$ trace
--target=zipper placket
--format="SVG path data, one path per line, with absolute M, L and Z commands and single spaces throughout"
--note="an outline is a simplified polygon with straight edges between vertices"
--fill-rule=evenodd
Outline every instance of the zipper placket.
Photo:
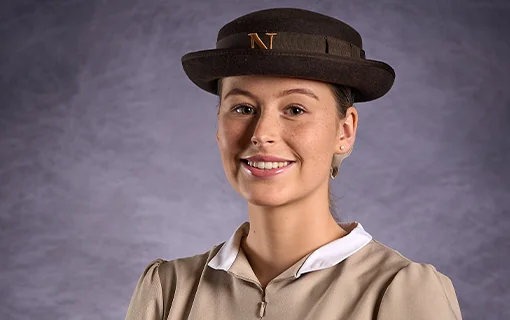
M 262 300 L 260 305 L 259 314 L 260 319 L 262 319 L 265 315 L 265 314 L 267 303 L 265 300 L 265 289 L 262 289 Z
M 266 311 L 267 303 L 265 300 L 266 291 L 264 287 L 263 289 L 260 284 L 248 278 L 243 277 L 230 272 L 229 272 L 231 275 L 239 279 L 255 284 L 262 292 L 262 296 L 260 304 L 259 313 L 259 319 L 262 319 L 265 315 Z

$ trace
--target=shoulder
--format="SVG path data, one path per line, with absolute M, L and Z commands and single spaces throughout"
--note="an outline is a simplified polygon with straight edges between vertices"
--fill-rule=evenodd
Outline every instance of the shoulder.
M 367 282 L 380 288 L 377 316 L 378 320 L 415 319 L 434 319 L 457 320 L 462 318 L 458 302 L 452 282 L 447 276 L 441 273 L 431 264 L 414 262 L 403 255 L 398 251 L 385 245 L 378 241 L 373 239 L 357 253 L 348 259 L 354 258 L 348 263 L 354 264 L 356 270 L 364 270 L 364 277 L 368 277 Z
M 139 291 L 144 291 L 146 296 L 149 291 L 153 297 L 160 296 L 160 293 L 167 294 L 175 291 L 176 287 L 181 285 L 186 286 L 193 281 L 197 281 L 206 265 L 213 250 L 204 253 L 186 257 L 179 258 L 172 260 L 166 260 L 159 258 L 148 263 L 141 275 L 136 290 Z
M 459 305 L 455 291 L 451 280 L 445 275 L 439 272 L 434 266 L 430 264 L 414 262 L 407 259 L 409 262 L 397 271 L 394 274 L 389 280 L 381 297 L 377 319 L 445 319 L 458 320 L 462 319 Z
M 156 291 L 161 290 L 159 273 L 159 268 L 162 264 L 166 262 L 165 260 L 161 259 L 155 259 L 148 264 L 140 276 L 138 282 L 137 286 L 137 290 L 144 289 L 144 291 L 151 289 L 151 291 Z
M 180 287 L 184 291 L 189 290 L 193 282 L 199 281 L 203 270 L 222 244 L 214 246 L 211 250 L 204 253 L 192 256 L 180 258 L 172 260 L 156 259 L 148 263 L 140 276 L 129 305 L 125 320 L 138 319 L 162 319 L 167 314 L 174 296 Z
M 131 299 L 125 319 L 127 320 L 142 319 L 161 319 L 163 312 L 162 304 L 163 298 L 162 288 L 159 276 L 159 267 L 165 261 L 161 259 L 157 259 L 150 262 L 145 268 L 139 279 L 135 289 L 132 295 Z
M 183 257 L 171 260 L 160 259 L 155 259 L 148 264 L 140 277 L 138 285 L 144 287 L 154 290 L 162 290 L 166 294 L 171 293 L 176 290 L 179 286 L 189 286 L 191 282 L 199 281 L 201 275 L 209 262 L 214 256 L 223 244 L 213 246 L 211 250 L 203 253 L 191 256 Z
M 375 279 L 388 279 L 403 268 L 409 265 L 412 261 L 404 256 L 398 251 L 387 246 L 374 239 L 373 239 L 353 255 L 346 260 L 346 263 L 349 264 L 357 270 L 362 270 L 369 271 L 368 273 Z
M 184 280 L 183 278 L 191 277 L 197 271 L 205 267 L 208 256 L 210 252 L 207 252 L 202 254 L 170 260 L 166 260 L 159 258 L 148 263 L 145 267 L 138 281 L 137 290 L 144 290 L 161 291 L 163 284 L 168 281 Z
M 186 282 L 188 280 L 197 278 L 207 266 L 208 262 L 215 256 L 223 244 L 216 245 L 209 251 L 196 255 L 179 258 L 172 260 L 165 260 L 157 259 L 162 261 L 158 266 L 158 271 L 160 278 L 164 282 L 165 280 L 182 281 Z

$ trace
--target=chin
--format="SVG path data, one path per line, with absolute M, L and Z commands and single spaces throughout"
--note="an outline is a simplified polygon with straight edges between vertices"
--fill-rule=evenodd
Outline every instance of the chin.
M 281 191 L 279 192 L 268 192 L 267 189 L 257 192 L 253 191 L 255 190 L 246 191 L 241 194 L 249 203 L 259 206 L 268 207 L 275 207 L 284 205 L 296 199 L 292 198 L 287 194 Z
M 255 198 L 248 198 L 247 201 L 251 204 L 262 207 L 278 207 L 286 204 L 288 202 L 286 201 L 268 201 L 267 199 Z

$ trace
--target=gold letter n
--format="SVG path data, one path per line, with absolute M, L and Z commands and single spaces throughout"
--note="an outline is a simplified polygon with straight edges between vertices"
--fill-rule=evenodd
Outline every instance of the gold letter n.
M 251 37 L 251 48 L 254 48 L 255 43 L 257 44 L 259 48 L 268 49 L 268 48 L 260 38 L 257 33 L 250 33 L 247 35 Z M 264 33 L 270 37 L 269 48 L 270 49 L 272 49 L 273 37 L 274 36 L 278 34 L 276 33 Z

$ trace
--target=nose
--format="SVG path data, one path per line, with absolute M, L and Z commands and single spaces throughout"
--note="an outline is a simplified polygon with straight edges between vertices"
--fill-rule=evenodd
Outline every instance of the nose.
M 262 146 L 274 144 L 277 140 L 279 129 L 279 123 L 277 114 L 273 114 L 270 112 L 265 112 L 261 111 L 258 117 L 255 118 L 254 122 L 254 126 L 253 133 L 251 139 L 252 144 L 256 146 Z

